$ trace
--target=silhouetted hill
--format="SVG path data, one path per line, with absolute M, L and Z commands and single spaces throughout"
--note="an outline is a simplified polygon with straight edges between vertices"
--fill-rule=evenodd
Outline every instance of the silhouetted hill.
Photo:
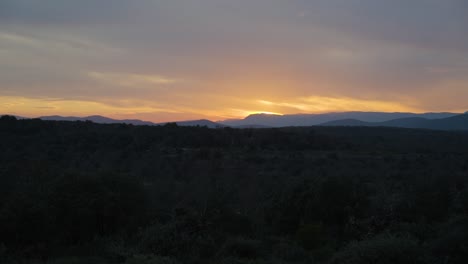
M 119 120 L 97 115 L 85 117 L 74 117 L 72 116 L 66 117 L 56 115 L 50 116 L 39 117 L 39 119 L 47 121 L 90 121 L 95 123 L 104 124 L 120 124 L 118 123 L 137 125 L 148 125 L 153 126 L 160 125 L 164 125 L 168 123 L 175 123 L 179 126 L 205 126 L 210 128 L 214 128 L 225 127 L 224 125 L 204 119 L 200 120 L 178 121 L 174 122 L 156 123 L 135 119 L 131 119 Z
M 368 122 L 383 122 L 396 119 L 417 117 L 429 119 L 445 118 L 454 116 L 459 114 L 453 113 L 425 113 L 421 114 L 409 113 L 394 113 L 372 112 L 343 112 L 341 113 L 309 114 L 280 115 L 258 114 L 251 115 L 243 119 L 233 119 L 220 122 L 225 125 L 236 127 L 251 125 L 273 127 L 304 126 L 312 126 L 338 120 L 346 120 L 353 119 Z
M 74 116 L 64 117 L 56 115 L 55 115 L 53 116 L 47 116 L 39 117 L 39 119 L 49 121 L 90 121 L 95 123 L 106 124 L 115 124 L 120 123 L 136 125 L 156 125 L 153 123 L 148 121 L 144 121 L 136 119 L 130 119 L 120 120 L 112 119 L 107 117 L 96 115 L 85 117 L 72 117 Z
M 259 125 L 251 124 L 253 125 L 244 125 L 236 126 L 235 128 L 243 129 L 252 128 L 256 129 L 265 128 L 273 128 L 269 126 Z
M 155 125 L 164 125 L 170 123 L 175 123 L 179 126 L 183 126 L 192 127 L 198 126 L 202 127 L 205 126 L 209 128 L 215 128 L 226 127 L 225 125 L 214 122 L 209 120 L 203 119 L 199 120 L 195 120 L 183 121 L 170 122 L 164 123 L 159 123 Z
M 428 129 L 443 130 L 468 130 L 468 114 L 462 114 L 446 118 L 434 119 L 429 119 L 420 117 L 404 118 L 391 120 L 383 122 L 367 122 L 359 120 L 351 119 L 346 119 L 328 122 L 319 125 L 322 126 L 374 126 L 389 127 L 412 128 Z
M 432 122 L 428 123 L 428 127 L 427 128 L 435 129 L 452 130 L 468 130 L 468 114 L 461 114 L 463 115 L 459 115 L 447 118 L 434 120 Z
M 356 112 L 344 112 L 342 113 L 312 114 L 280 115 L 262 114 L 251 115 L 243 119 L 233 119 L 215 122 L 206 119 L 157 123 L 135 119 L 131 119 L 119 120 L 97 115 L 85 117 L 77 117 L 71 116 L 65 117 L 56 115 L 39 117 L 39 119 L 49 121 L 89 121 L 102 124 L 117 124 L 122 123 L 136 125 L 164 125 L 168 123 L 175 123 L 180 126 L 205 126 L 211 128 L 229 127 L 240 128 L 263 128 L 286 127 L 329 126 L 379 126 L 409 128 L 420 128 L 444 130 L 468 130 L 467 114 L 443 113 L 425 113 L 421 114 L 407 113 Z M 20 116 L 16 118 L 22 119 Z
M 371 126 L 373 123 L 361 121 L 362 120 L 352 119 L 342 119 L 344 120 L 340 120 L 332 121 L 321 124 L 321 126 Z

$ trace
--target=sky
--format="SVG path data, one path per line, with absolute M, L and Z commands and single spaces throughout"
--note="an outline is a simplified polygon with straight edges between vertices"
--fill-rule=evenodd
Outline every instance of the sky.
M 31 117 L 50 115 L 76 116 L 101 115 L 116 118 L 135 118 L 158 122 L 197 119 L 219 120 L 244 117 L 254 113 L 270 113 L 283 114 L 355 111 L 410 112 L 464 112 L 468 110 L 468 0 L 186 0 L 0 0 L 0 113 Z

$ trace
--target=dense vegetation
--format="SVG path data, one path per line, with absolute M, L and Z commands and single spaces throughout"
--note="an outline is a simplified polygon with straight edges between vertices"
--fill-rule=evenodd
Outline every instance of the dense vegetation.
M 201 127 L 179 127 L 173 124 L 158 127 L 123 125 L 101 125 L 89 122 L 61 122 L 34 120 L 18 120 L 4 115 L 0 120 L 0 263 L 46 263 L 50 264 L 85 263 L 163 264 L 206 263 L 232 264 L 289 263 L 468 263 L 468 133 L 388 128 L 351 128 L 213 129 Z

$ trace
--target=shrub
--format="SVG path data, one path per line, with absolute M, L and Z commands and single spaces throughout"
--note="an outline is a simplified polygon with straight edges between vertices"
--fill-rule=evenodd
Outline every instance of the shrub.
M 222 250 L 222 255 L 227 256 L 235 257 L 243 259 L 255 259 L 259 258 L 263 255 L 263 251 L 262 244 L 260 241 L 243 238 L 235 238 L 227 240 Z
M 47 264 L 103 264 L 107 263 L 106 261 L 100 258 L 90 257 L 65 257 L 67 258 L 62 258 L 54 260 L 47 262 Z
M 272 252 L 275 257 L 279 259 L 284 261 L 297 263 L 300 262 L 305 262 L 309 263 L 310 262 L 310 258 L 306 251 L 302 248 L 299 246 L 295 244 L 284 242 L 280 242 L 280 243 L 276 245 L 272 248 Z
M 357 242 L 352 242 L 342 250 L 335 255 L 331 262 L 333 264 L 399 264 L 397 263 L 411 264 L 426 263 L 422 260 L 424 255 L 420 247 L 416 241 L 410 238 L 401 238 L 388 235 L 381 235 L 371 239 Z
M 153 255 L 136 255 L 126 261 L 125 264 L 176 264 L 180 263 L 176 260 L 172 258 L 168 257 L 164 257 Z

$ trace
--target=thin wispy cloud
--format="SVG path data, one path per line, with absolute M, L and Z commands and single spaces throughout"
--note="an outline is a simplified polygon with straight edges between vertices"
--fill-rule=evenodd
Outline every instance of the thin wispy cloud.
M 101 72 L 88 72 L 87 74 L 91 79 L 108 84 L 124 86 L 131 87 L 145 87 L 149 85 L 163 85 L 174 84 L 180 81 L 176 79 L 172 79 L 165 77 L 157 75 L 130 74 L 115 73 Z

